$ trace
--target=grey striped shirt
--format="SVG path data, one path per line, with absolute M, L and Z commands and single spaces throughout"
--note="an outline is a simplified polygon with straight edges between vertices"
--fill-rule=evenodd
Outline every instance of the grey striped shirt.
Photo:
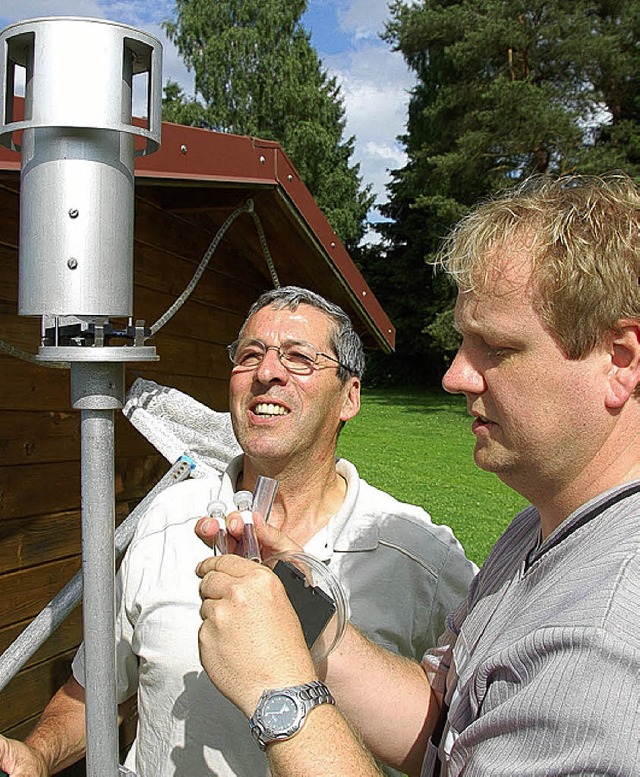
M 538 511 L 531 506 L 519 514 L 501 537 L 472 584 L 468 598 L 449 619 L 439 647 L 426 655 L 423 663 L 435 689 L 443 690 L 450 711 L 440 746 L 441 775 L 527 777 L 561 775 L 640 775 L 640 620 L 638 614 L 640 590 L 640 481 L 606 492 L 571 514 L 541 546 Z M 432 750 L 425 759 L 422 776 L 436 774 Z

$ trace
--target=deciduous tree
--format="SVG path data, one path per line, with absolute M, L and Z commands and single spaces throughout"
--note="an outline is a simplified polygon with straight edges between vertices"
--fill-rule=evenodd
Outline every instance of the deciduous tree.
M 324 70 L 300 18 L 306 9 L 306 0 L 177 0 L 174 19 L 164 22 L 168 37 L 175 43 L 188 68 L 194 70 L 197 101 L 188 101 L 180 94 L 165 92 L 165 115 L 186 123 L 196 123 L 213 129 L 275 140 L 281 144 L 338 235 L 350 246 L 354 246 L 363 234 L 366 214 L 373 201 L 368 188 L 362 188 L 358 165 L 350 162 L 354 148 L 354 138 L 344 139 L 345 113 L 339 86 Z

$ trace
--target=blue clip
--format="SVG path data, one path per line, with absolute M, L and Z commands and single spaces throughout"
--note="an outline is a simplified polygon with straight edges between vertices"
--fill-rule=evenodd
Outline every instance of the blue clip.
M 189 465 L 191 471 L 193 471 L 196 467 L 197 466 L 195 461 L 189 456 L 187 454 L 183 454 L 180 458 L 179 461 L 183 461 Z

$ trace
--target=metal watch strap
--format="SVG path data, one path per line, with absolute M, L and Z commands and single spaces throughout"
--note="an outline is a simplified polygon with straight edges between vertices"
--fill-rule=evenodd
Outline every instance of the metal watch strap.
M 265 690 L 262 694 L 254 712 L 249 721 L 250 730 L 253 737 L 261 750 L 265 750 L 267 745 L 274 741 L 283 741 L 295 735 L 303 725 L 310 710 L 322 704 L 335 704 L 334 698 L 326 685 L 320 681 L 313 681 L 308 683 L 299 685 Z M 267 730 L 260 719 L 260 711 L 264 703 L 273 696 L 278 694 L 286 694 L 294 697 L 301 702 L 304 708 L 302 716 L 295 730 L 290 733 L 275 733 Z

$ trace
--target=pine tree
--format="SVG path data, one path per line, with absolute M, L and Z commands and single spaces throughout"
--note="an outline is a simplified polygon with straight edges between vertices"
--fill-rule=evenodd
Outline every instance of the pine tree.
M 408 3 L 398 0 L 391 4 L 391 16 L 385 39 L 402 54 L 418 79 L 410 100 L 407 134 L 402 138 L 407 150 L 407 165 L 393 174 L 389 201 L 382 211 L 391 221 L 379 229 L 386 239 L 384 250 L 364 259 L 362 268 L 398 329 L 398 370 L 401 374 L 406 364 L 421 365 L 431 375 L 433 361 L 451 342 L 442 325 L 450 315 L 452 291 L 434 278 L 428 266 L 449 227 L 480 198 L 536 173 L 601 172 L 616 168 L 640 177 L 639 72 L 640 0 L 435 0 Z

